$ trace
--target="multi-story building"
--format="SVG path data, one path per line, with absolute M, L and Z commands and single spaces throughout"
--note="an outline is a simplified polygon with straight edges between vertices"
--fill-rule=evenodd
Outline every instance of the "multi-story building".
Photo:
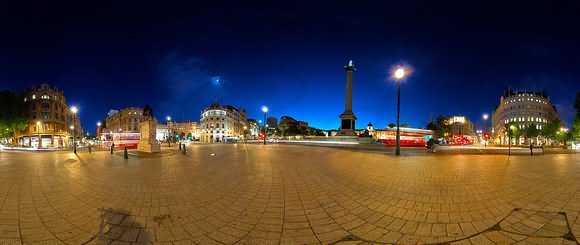
M 183 140 L 188 140 L 192 141 L 200 139 L 201 131 L 199 123 L 190 121 L 186 121 L 178 122 L 169 121 L 167 125 L 167 128 L 170 134 L 176 136 L 176 139 Z
M 247 120 L 248 124 L 248 129 L 249 137 L 250 139 L 254 139 L 257 138 L 260 132 L 260 127 L 255 119 L 249 119 Z
M 246 114 L 243 109 L 239 109 L 229 105 L 223 105 L 213 104 L 204 109 L 201 114 L 200 125 L 201 125 L 200 140 L 203 143 L 224 142 L 231 139 L 235 140 L 243 137 L 245 125 L 247 128 Z
M 289 116 L 282 116 L 280 119 L 280 124 L 277 126 L 281 129 L 280 130 L 284 131 L 290 128 L 298 125 L 298 121 L 295 119 Z
M 73 129 L 77 138 L 82 137 L 83 133 L 79 117 L 71 111 L 66 103 L 66 99 L 62 90 L 47 84 L 41 84 L 28 90 L 25 95 L 24 100 L 28 113 L 27 129 L 16 133 L 16 137 L 20 145 L 51 147 L 64 147 L 72 144 Z
M 551 103 L 549 97 L 543 92 L 531 91 L 522 91 L 506 90 L 500 98 L 500 102 L 497 106 L 492 117 L 492 132 L 496 144 L 505 144 L 509 143 L 508 139 L 507 130 L 505 130 L 505 125 L 513 122 L 521 129 L 525 129 L 533 124 L 538 130 L 542 130 L 546 124 L 560 118 L 555 106 Z M 513 143 L 520 142 L 524 142 L 523 135 L 521 139 L 512 139 Z
M 140 133 L 140 122 L 150 119 L 148 117 L 143 115 L 143 108 L 137 107 L 129 107 L 119 110 L 110 110 L 106 119 L 105 118 L 105 123 L 106 127 L 102 132 L 108 132 L 119 133 L 123 132 L 128 133 Z
M 464 116 L 452 116 L 444 123 L 450 127 L 448 135 L 444 136 L 449 140 L 457 144 L 470 144 L 474 143 L 474 126 L 472 122 Z
M 278 126 L 278 121 L 276 117 L 269 117 L 268 116 L 267 121 L 268 128 L 273 129 L 277 128 Z
M 156 139 L 159 141 L 166 141 L 171 137 L 169 133 L 168 126 L 169 125 L 165 124 L 158 123 L 156 126 Z

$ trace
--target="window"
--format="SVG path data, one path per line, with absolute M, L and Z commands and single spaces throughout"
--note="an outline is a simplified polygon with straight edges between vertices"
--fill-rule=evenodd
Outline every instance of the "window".
M 50 96 L 46 95 L 42 95 L 41 98 L 42 99 L 50 99 Z
M 24 100 L 24 102 L 27 102 L 27 97 L 25 97 Z
M 41 107 L 43 110 L 48 110 L 50 107 L 49 103 L 43 103 L 42 102 Z
M 49 112 L 43 112 L 42 111 L 41 116 L 43 119 L 48 119 L 49 117 Z
M 32 96 L 33 101 L 34 100 L 36 99 L 36 95 L 34 93 Z

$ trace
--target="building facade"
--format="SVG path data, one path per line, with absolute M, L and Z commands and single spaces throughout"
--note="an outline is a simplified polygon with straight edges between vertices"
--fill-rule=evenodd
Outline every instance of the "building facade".
M 532 91 L 522 91 L 506 90 L 500 98 L 500 103 L 496 108 L 492 116 L 492 135 L 496 144 L 509 144 L 507 130 L 504 129 L 508 123 L 515 123 L 521 129 L 525 129 L 533 124 L 538 130 L 542 130 L 549 122 L 559 119 L 559 116 L 555 106 L 551 103 L 549 98 L 544 92 Z M 513 143 L 525 141 L 522 135 L 521 139 L 512 139 Z
M 244 126 L 247 127 L 246 113 L 243 109 L 239 109 L 229 105 L 221 105 L 215 104 L 209 106 L 202 111 L 201 115 L 200 124 L 201 128 L 200 133 L 200 141 L 203 143 L 211 143 L 224 142 L 230 140 L 236 140 L 242 138 L 244 133 Z
M 200 124 L 196 122 L 189 121 L 175 122 L 171 121 L 167 123 L 167 128 L 170 134 L 174 136 L 178 140 L 184 140 L 195 141 L 200 139 L 201 135 L 201 131 Z
M 161 141 L 166 141 L 171 137 L 169 133 L 168 126 L 167 124 L 156 123 L 156 140 Z
M 148 117 L 143 115 L 143 108 L 137 107 L 129 107 L 119 110 L 110 110 L 106 119 L 105 120 L 105 127 L 102 131 L 106 133 L 109 132 L 122 133 L 120 132 L 131 133 L 140 133 L 140 123 L 149 119 Z
M 48 147 L 63 147 L 72 145 L 72 138 L 73 132 L 77 138 L 83 138 L 83 132 L 78 115 L 71 112 L 69 107 L 66 102 L 66 99 L 62 90 L 48 84 L 41 84 L 28 90 L 25 95 L 24 100 L 28 113 L 27 129 L 15 133 L 18 140 L 18 144 L 22 145 Z
M 278 121 L 276 117 L 269 117 L 268 116 L 267 121 L 268 128 L 273 129 L 277 128 L 278 126 Z
M 255 119 L 248 119 L 247 121 L 248 125 L 248 129 L 249 139 L 256 139 L 258 136 L 260 132 L 260 127 Z
M 447 141 L 456 144 L 473 144 L 475 138 L 474 125 L 467 117 L 463 116 L 452 116 L 445 121 L 445 124 L 449 126 L 449 132 L 444 135 Z

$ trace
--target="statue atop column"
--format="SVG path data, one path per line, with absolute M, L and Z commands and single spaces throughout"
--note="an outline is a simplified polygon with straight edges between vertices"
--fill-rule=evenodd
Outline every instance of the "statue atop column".
M 356 117 L 352 111 L 352 80 L 353 74 L 356 69 L 351 59 L 348 63 L 344 68 L 346 71 L 346 80 L 345 103 L 345 109 L 343 113 L 338 117 L 341 119 L 341 123 L 340 130 L 337 134 L 337 136 L 356 136 L 355 127 L 355 123 Z

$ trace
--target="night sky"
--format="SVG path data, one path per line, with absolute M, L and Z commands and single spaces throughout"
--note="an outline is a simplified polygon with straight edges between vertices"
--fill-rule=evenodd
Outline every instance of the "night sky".
M 104 119 L 109 110 L 130 106 L 152 105 L 157 118 L 163 120 L 167 114 L 178 120 L 199 120 L 200 110 L 215 101 L 245 108 L 250 118 L 262 118 L 260 107 L 268 104 L 272 115 L 279 117 L 285 115 L 309 122 L 311 126 L 326 129 L 339 128 L 339 115 L 344 109 L 345 73 L 343 67 L 351 58 L 359 70 L 354 75 L 353 110 L 357 117 L 357 129 L 371 122 L 380 129 L 396 119 L 396 86 L 389 78 L 389 69 L 398 62 L 412 66 L 413 74 L 402 85 L 402 107 L 401 122 L 424 128 L 431 115 L 466 115 L 478 125 L 482 125 L 481 114 L 492 112 L 505 88 L 524 89 L 545 89 L 568 126 L 574 115 L 572 103 L 580 87 L 580 1 L 508 2 L 483 1 L 479 3 L 442 2 L 434 3 L 406 1 L 407 5 L 377 2 L 365 5 L 351 1 L 343 4 L 276 6 L 232 6 L 218 8 L 196 5 L 171 7 L 102 5 L 80 7 L 71 11 L 72 6 L 52 6 L 54 11 L 39 6 L 22 14 L 4 14 L 0 21 L 0 90 L 9 89 L 20 91 L 46 81 L 64 90 L 69 105 L 78 105 L 84 127 L 93 132 L 97 121 Z

